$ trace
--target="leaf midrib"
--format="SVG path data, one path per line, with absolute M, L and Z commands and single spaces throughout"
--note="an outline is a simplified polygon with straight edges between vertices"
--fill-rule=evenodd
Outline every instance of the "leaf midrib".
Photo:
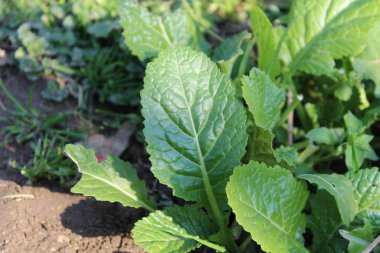
M 154 211 L 154 207 L 153 209 L 149 204 L 142 201 L 135 197 L 129 193 L 121 189 L 112 183 L 102 178 L 90 173 L 86 172 L 81 169 L 82 165 L 81 167 L 78 162 L 73 158 L 75 157 L 70 157 L 76 164 L 82 174 L 89 176 L 98 180 L 101 182 L 105 183 L 113 188 L 117 190 L 128 197 L 134 201 L 139 204 L 146 209 L 150 211 Z M 109 176 L 108 172 L 105 169 L 101 168 L 101 170 L 103 170 Z M 68 156 L 70 156 L 69 152 L 68 154 L 67 152 Z M 98 165 L 96 165 L 93 167 L 97 166 L 98 168 Z
M 256 208 L 256 206 L 250 204 L 242 200 L 241 199 L 241 203 L 245 204 L 246 206 L 251 208 L 253 209 L 261 216 L 266 220 L 268 221 L 274 226 L 282 233 L 286 235 L 288 237 L 290 236 L 288 232 L 286 231 L 278 224 L 269 217 L 267 216 Z
M 223 222 L 223 218 L 221 214 L 218 206 L 216 200 L 213 190 L 211 186 L 203 156 L 201 150 L 197 132 L 194 123 L 193 117 L 190 108 L 189 102 L 185 92 L 184 82 L 182 78 L 182 74 L 180 70 L 178 56 L 175 52 L 175 57 L 176 65 L 179 76 L 184 98 L 186 103 L 186 107 L 189 118 L 191 122 L 191 126 L 194 140 L 196 145 L 197 153 L 199 157 L 200 167 L 203 181 L 208 199 L 211 208 L 218 223 L 222 226 Z M 203 57 L 202 55 L 200 65 L 200 70 L 202 67 Z M 198 80 L 200 75 L 198 74 Z M 199 69 L 199 73 L 201 72 Z

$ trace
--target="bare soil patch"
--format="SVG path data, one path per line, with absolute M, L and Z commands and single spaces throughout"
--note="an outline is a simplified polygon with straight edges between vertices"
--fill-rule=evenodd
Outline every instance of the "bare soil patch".
M 53 184 L 46 182 L 38 183 L 38 186 L 29 186 L 25 185 L 26 180 L 17 170 L 9 168 L 8 161 L 13 158 L 22 164 L 31 155 L 27 148 L 19 144 L 14 144 L 0 149 L 0 252 L 9 253 L 36 252 L 89 252 L 93 253 L 102 252 L 144 252 L 134 245 L 130 233 L 134 223 L 146 214 L 144 210 L 123 207 L 116 203 L 98 202 L 91 198 L 70 194 L 69 192 L 60 190 Z M 31 87 L 31 82 L 21 75 L 15 69 L 0 67 L 0 76 L 10 91 L 23 105 L 27 106 L 28 97 L 32 97 L 33 106 L 53 111 L 65 109 L 73 105 L 73 100 L 58 104 L 51 103 L 41 99 L 40 92 L 44 87 L 44 80 L 35 82 L 31 96 L 28 95 Z M 5 98 L 4 94 L 0 94 L 0 99 L 6 107 L 11 106 Z M 0 116 L 7 115 L 0 109 Z

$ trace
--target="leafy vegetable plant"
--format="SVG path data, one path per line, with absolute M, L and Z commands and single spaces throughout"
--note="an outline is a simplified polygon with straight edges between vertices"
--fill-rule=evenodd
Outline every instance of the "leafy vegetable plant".
M 375 50 L 378 37 L 370 35 L 380 24 L 380 2 L 376 0 L 336 1 L 299 0 L 293 1 L 287 24 L 274 27 L 261 9 L 254 6 L 250 14 L 250 23 L 253 35 L 246 31 L 225 40 L 218 46 L 211 49 L 204 39 L 204 34 L 210 31 L 200 29 L 199 22 L 185 0 L 184 8 L 160 16 L 130 0 L 119 0 L 118 5 L 127 46 L 141 59 L 154 58 L 147 66 L 141 98 L 144 121 L 144 133 L 153 173 L 161 183 L 171 187 L 174 195 L 185 200 L 185 206 L 171 206 L 160 209 L 148 192 L 145 182 L 139 179 L 131 164 L 110 155 L 105 161 L 98 160 L 93 152 L 78 145 L 66 145 L 66 153 L 77 165 L 83 177 L 72 190 L 102 200 L 117 202 L 127 206 L 144 208 L 151 213 L 137 223 L 132 231 L 135 243 L 149 252 L 186 252 L 204 246 L 218 252 L 329 252 L 360 252 L 368 247 L 367 253 L 376 246 L 370 244 L 380 232 L 380 184 L 379 169 L 371 166 L 370 160 L 377 160 L 377 155 L 371 147 L 371 126 L 378 120 L 377 91 L 366 86 L 377 85 L 376 70 L 366 70 L 370 60 L 369 51 Z M 249 57 L 255 42 L 258 53 L 256 60 Z M 327 107 L 338 112 L 329 119 Z M 332 168 L 333 161 L 339 161 L 340 170 Z M 325 104 L 319 105 L 320 96 L 324 96 Z M 364 83 L 361 78 L 373 79 Z M 316 87 L 308 87 L 311 81 Z

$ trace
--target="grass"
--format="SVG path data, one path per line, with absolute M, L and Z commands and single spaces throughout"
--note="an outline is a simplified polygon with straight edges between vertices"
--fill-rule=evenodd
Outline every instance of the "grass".
M 76 175 L 76 170 L 70 160 L 65 157 L 62 150 L 65 143 L 86 139 L 86 134 L 73 130 L 66 129 L 66 125 L 72 112 L 57 112 L 46 116 L 44 113 L 33 106 L 30 97 L 28 102 L 30 106 L 24 107 L 9 91 L 0 79 L 0 90 L 11 103 L 14 107 L 11 109 L 2 105 L 2 109 L 9 115 L 0 118 L 0 122 L 2 122 L 4 126 L 2 130 L 2 140 L 0 143 L 0 147 L 4 147 L 14 142 L 22 144 L 31 150 L 32 154 L 31 159 L 24 164 L 18 164 L 16 160 L 10 161 L 10 166 L 19 170 L 27 178 L 29 183 L 33 183 L 40 178 L 46 178 L 50 180 L 59 180 L 61 187 L 68 180 Z

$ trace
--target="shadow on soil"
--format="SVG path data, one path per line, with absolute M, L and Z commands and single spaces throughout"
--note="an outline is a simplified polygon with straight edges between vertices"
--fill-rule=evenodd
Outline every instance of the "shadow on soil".
M 112 203 L 97 201 L 94 199 L 90 198 L 88 199 L 82 200 L 78 203 L 68 207 L 65 210 L 61 215 L 62 224 L 73 232 L 81 235 L 87 237 L 104 236 L 120 234 L 122 233 L 129 234 L 134 225 L 134 223 L 146 214 L 144 210 L 124 207 L 117 203 Z

